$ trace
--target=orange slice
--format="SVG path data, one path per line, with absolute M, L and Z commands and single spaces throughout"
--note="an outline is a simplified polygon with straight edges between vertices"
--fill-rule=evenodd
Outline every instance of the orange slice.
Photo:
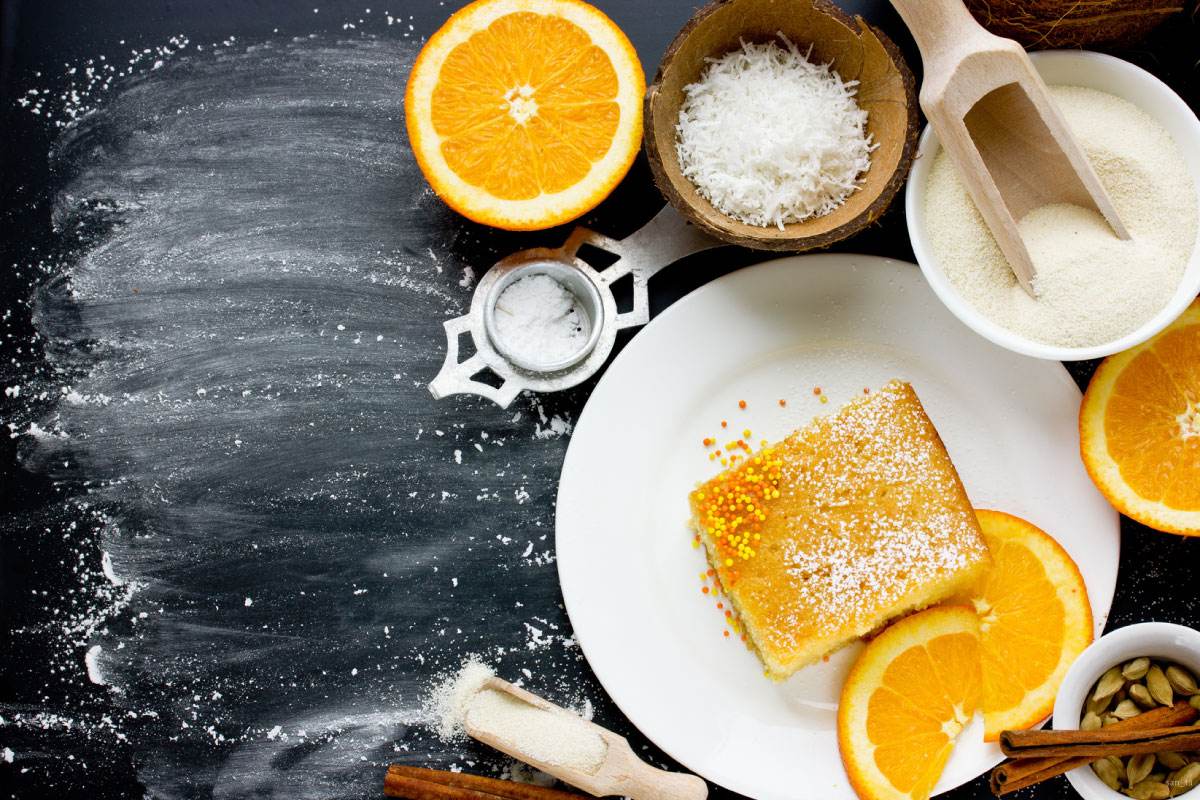
M 952 751 L 957 736 L 976 711 L 980 689 L 977 615 L 965 606 L 942 606 L 923 611 L 896 622 L 869 643 L 855 663 L 842 689 L 838 712 L 838 742 L 843 763 L 857 795 L 865 800 L 924 800 L 930 796 Z
M 999 511 L 977 510 L 977 516 L 992 558 L 992 568 L 956 600 L 971 603 L 979 614 L 982 687 L 981 703 L 985 726 L 984 741 L 997 741 L 1002 730 L 1029 728 L 1045 718 L 1052 710 L 1057 691 L 1069 666 L 1093 640 L 1093 621 L 1085 584 L 1073 560 L 1051 536 L 1023 519 Z
M 1096 371 L 1085 394 L 1080 413 L 1081 454 L 1087 470 L 1100 491 L 1122 513 L 1154 529 L 1192 536 L 1200 536 L 1200 303 L 1198 299 L 1174 323 L 1147 342 L 1105 359 Z
M 414 64 L 405 95 L 405 123 L 416 160 L 435 192 L 459 213 L 483 224 L 514 230 L 544 229 L 575 218 L 600 203 L 626 174 L 640 147 L 645 76 L 633 47 L 618 27 L 599 10 L 578 0 L 478 0 L 453 15 L 427 42 Z

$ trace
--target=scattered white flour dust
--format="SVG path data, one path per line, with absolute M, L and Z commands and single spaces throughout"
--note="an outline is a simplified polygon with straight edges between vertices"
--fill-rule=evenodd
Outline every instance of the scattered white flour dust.
M 591 333 L 590 320 L 578 308 L 579 303 L 574 294 L 555 279 L 546 274 L 532 274 L 518 279 L 504 289 L 496 300 L 495 317 L 498 335 L 511 354 L 533 365 L 550 364 L 562 361 L 578 353 L 586 343 Z
M 441 337 L 440 319 L 460 314 L 478 275 L 452 259 L 445 229 L 408 248 L 439 212 L 429 189 L 416 191 L 412 209 L 388 208 L 387 232 L 418 218 L 417 233 L 363 236 L 368 249 L 341 248 L 319 229 L 330 209 L 370 225 L 378 190 L 363 214 L 346 213 L 347 169 L 359 183 L 418 184 L 397 143 L 395 85 L 417 47 L 367 32 L 373 15 L 367 11 L 332 35 L 287 30 L 261 41 L 174 37 L 166 44 L 86 59 L 22 95 L 19 105 L 55 129 L 58 165 L 71 188 L 55 204 L 69 232 L 99 223 L 103 231 L 78 243 L 79 256 L 30 258 L 4 267 L 29 285 L 0 309 L 0 329 L 15 315 L 39 326 L 9 337 L 21 358 L 74 347 L 82 329 L 97 352 L 0 367 L 7 428 L 31 471 L 83 491 L 44 518 L 20 519 L 20 536 L 53 546 L 68 584 L 39 587 L 41 614 L 13 634 L 48 653 L 38 695 L 66 699 L 60 709 L 2 710 L 3 761 L 85 787 L 100 756 L 121 764 L 132 751 L 148 795 L 266 796 L 283 785 L 297 797 L 375 791 L 377 767 L 392 760 L 496 774 L 545 785 L 552 779 L 478 745 L 441 743 L 417 708 L 428 678 L 476 651 L 520 681 L 539 677 L 547 697 L 590 718 L 592 685 L 558 597 L 552 531 L 556 473 L 579 400 L 525 396 L 520 411 L 460 410 L 427 397 L 429 326 Z M 274 167 L 285 136 L 246 135 L 260 124 L 283 134 L 301 123 L 306 148 L 335 128 L 338 147 L 314 148 L 312 168 L 325 170 L 320 192 L 294 191 L 312 176 Z M 182 249 L 148 247 L 166 225 L 206 223 L 198 209 L 217 209 L 220 218 Z M 570 342 L 585 334 L 587 319 L 567 308 L 556 326 Z M 325 625 L 303 611 L 332 605 L 347 613 Z M 253 205 L 263 185 L 276 186 L 287 203 Z M 305 516 L 338 524 L 306 540 Z M 211 141 L 243 144 L 233 165 Z M 312 224 L 295 225 L 291 214 L 310 203 Z M 386 27 L 412 32 L 411 18 L 388 17 Z M 60 743 L 87 742 L 86 760 Z M 254 252 L 226 245 L 251 234 Z M 100 161 L 89 141 L 113 144 Z M 426 326 L 396 311 L 398 299 Z
M 100 655 L 102 651 L 102 645 L 93 645 L 87 651 L 85 658 L 85 665 L 88 677 L 91 682 L 97 685 L 106 685 L 107 683 L 100 669 L 98 661 Z

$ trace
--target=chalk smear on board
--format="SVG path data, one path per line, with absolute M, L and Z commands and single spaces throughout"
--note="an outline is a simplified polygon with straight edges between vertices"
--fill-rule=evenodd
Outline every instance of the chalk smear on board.
M 63 391 L 52 412 L 20 431 L 26 465 L 67 482 L 84 476 L 103 540 L 102 580 L 129 610 L 123 632 L 90 630 L 89 667 L 130 713 L 117 727 L 136 752 L 140 777 L 152 796 L 354 797 L 378 790 L 377 766 L 393 761 L 501 770 L 505 761 L 482 747 L 447 748 L 422 729 L 418 698 L 433 674 L 454 667 L 465 652 L 480 652 L 513 674 L 532 665 L 541 682 L 530 687 L 561 700 L 595 689 L 561 608 L 551 541 L 554 489 L 579 392 L 548 400 L 525 397 L 508 412 L 475 397 L 432 401 L 424 384 L 438 369 L 444 348 L 442 321 L 466 310 L 473 271 L 494 262 L 461 263 L 487 249 L 428 190 L 404 141 L 402 95 L 415 44 L 369 37 L 336 41 L 308 37 L 218 48 L 160 63 L 66 125 L 53 159 L 66 182 L 54 208 L 57 228 L 73 249 L 65 268 L 39 289 L 34 318 Z

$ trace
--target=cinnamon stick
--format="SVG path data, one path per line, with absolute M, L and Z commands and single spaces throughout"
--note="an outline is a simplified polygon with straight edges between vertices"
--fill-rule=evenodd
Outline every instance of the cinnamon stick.
M 427 769 L 395 764 L 389 766 L 384 783 L 384 795 L 409 800 L 522 800 L 584 800 L 581 795 L 556 789 L 462 773 Z
M 999 796 L 1039 783 L 1069 771 L 1089 764 L 1095 759 L 1091 757 L 1042 757 L 1010 760 L 996 767 L 991 774 L 990 785 L 993 793 Z M 1174 727 L 1189 724 L 1197 718 L 1197 710 L 1182 700 L 1171 707 L 1159 707 L 1109 726 L 1106 730 L 1141 730 Z
M 1072 730 L 1040 730 L 1006 731 L 999 736 L 1001 749 L 1008 757 L 1063 757 L 1088 756 L 1092 759 L 1169 751 L 1185 751 L 1200 749 L 1200 729 L 1188 726 L 1142 730 L 1117 730 L 1112 727 L 1090 731 Z

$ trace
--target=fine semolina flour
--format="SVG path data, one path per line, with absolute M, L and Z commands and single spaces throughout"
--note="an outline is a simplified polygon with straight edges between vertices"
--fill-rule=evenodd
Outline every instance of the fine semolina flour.
M 943 151 L 937 155 L 927 181 L 925 203 L 926 230 L 935 259 L 954 287 L 970 305 L 999 325 L 1026 338 L 1049 345 L 1083 348 L 1108 343 L 1135 330 L 1164 308 L 1176 291 L 1195 245 L 1198 224 L 1197 189 L 1177 144 L 1155 120 L 1130 102 L 1110 94 L 1082 87 L 1051 86 L 1052 96 L 1108 192 L 1132 239 L 1119 241 L 1099 213 L 1065 203 L 1036 208 L 1019 221 L 1019 228 L 1037 271 L 1037 300 L 1028 296 L 1019 284 L 959 179 L 955 167 Z

